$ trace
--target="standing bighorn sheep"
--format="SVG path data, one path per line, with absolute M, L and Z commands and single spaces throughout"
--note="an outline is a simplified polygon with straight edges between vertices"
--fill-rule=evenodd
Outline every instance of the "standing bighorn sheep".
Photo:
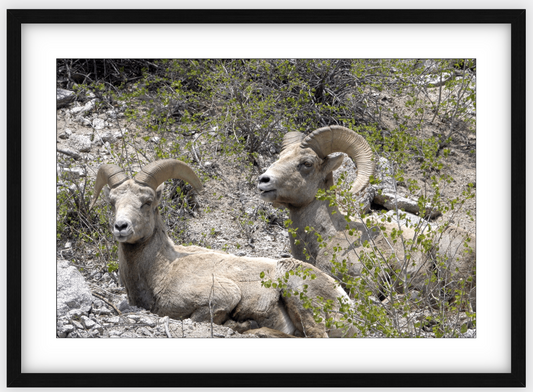
M 320 200 L 315 197 L 319 190 L 328 190 L 333 184 L 332 172 L 340 166 L 344 158 L 342 154 L 329 155 L 336 152 L 346 153 L 354 162 L 358 170 L 358 175 L 351 189 L 352 194 L 356 195 L 367 187 L 375 168 L 372 150 L 364 138 L 353 131 L 341 126 L 331 126 L 318 129 L 307 136 L 298 132 L 290 132 L 285 135 L 279 159 L 258 177 L 258 187 L 262 201 L 271 202 L 276 207 L 288 207 L 292 230 L 296 229 L 296 237 L 289 236 L 293 257 L 311 263 L 327 273 L 332 273 L 340 279 L 342 274 L 332 264 L 332 255 L 336 254 L 336 261 L 346 260 L 348 273 L 353 276 L 361 276 L 365 265 L 363 248 L 366 241 L 371 244 L 374 252 L 383 263 L 378 280 L 380 286 L 390 281 L 393 274 L 405 276 L 401 284 L 418 289 L 427 289 L 427 278 L 436 271 L 444 285 L 461 279 L 471 281 L 475 262 L 475 238 L 466 246 L 467 233 L 458 228 L 447 228 L 431 251 L 426 254 L 414 253 L 415 261 L 405 257 L 405 243 L 399 240 L 395 245 L 389 236 L 384 236 L 377 227 L 369 228 L 361 221 L 347 222 L 345 216 L 327 200 Z M 403 239 L 415 240 L 417 234 L 414 229 L 403 226 Z M 398 229 L 398 225 L 378 222 L 388 234 Z M 467 282 L 467 288 L 475 298 L 475 282 Z M 446 261 L 444 265 L 436 261 L 437 252 Z M 317 240 L 317 233 L 324 239 L 326 246 L 321 245 Z
M 275 279 L 291 275 L 287 283 L 288 289 L 301 289 L 306 282 L 308 286 L 307 291 L 310 298 L 320 297 L 338 302 L 338 298 L 348 299 L 346 293 L 328 276 L 309 264 L 293 259 L 276 260 L 267 258 L 240 257 L 200 247 L 175 245 L 167 235 L 158 207 L 165 181 L 171 178 L 177 178 L 188 182 L 197 190 L 202 190 L 202 184 L 191 168 L 184 163 L 173 159 L 167 159 L 148 164 L 131 180 L 118 165 L 106 164 L 99 167 L 91 209 L 105 184 L 109 186 L 108 202 L 114 207 L 113 234 L 119 245 L 119 268 L 121 280 L 125 287 L 130 304 L 148 309 L 161 316 L 169 316 L 176 319 L 190 318 L 194 321 L 224 324 L 241 331 L 255 327 L 280 331 L 286 334 L 313 337 L 335 337 L 354 332 L 335 328 L 326 331 L 324 322 L 315 323 L 312 312 L 304 308 L 295 297 L 283 297 L 281 288 L 267 288 L 262 286 L 260 274 L 264 271 L 266 275 L 264 279 Z M 305 282 L 291 273 L 299 267 L 312 268 L 317 276 L 315 280 Z

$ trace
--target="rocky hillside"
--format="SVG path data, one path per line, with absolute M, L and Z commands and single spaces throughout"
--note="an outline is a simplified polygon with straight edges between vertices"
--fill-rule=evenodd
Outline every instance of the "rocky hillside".
M 185 113 L 192 103 L 167 101 L 165 114 L 176 119 L 169 128 L 147 125 L 131 114 L 131 107 L 147 115 L 154 109 L 150 106 L 151 92 L 134 95 L 140 87 L 135 80 L 122 82 L 123 94 L 130 93 L 133 98 L 127 100 L 111 99 L 97 89 L 80 89 L 79 85 L 87 85 L 89 78 L 75 77 L 72 71 L 69 78 L 59 62 L 57 100 L 57 183 L 58 205 L 57 266 L 57 337 L 79 337 L 224 338 L 266 337 L 260 334 L 241 334 L 223 326 L 169 319 L 129 305 L 124 287 L 120 284 L 116 246 L 106 221 L 113 215 L 101 198 L 95 211 L 87 211 L 97 169 L 101 163 L 115 163 L 137 172 L 143 164 L 162 157 L 173 157 L 188 161 L 204 182 L 204 191 L 196 195 L 182 182 L 173 179 L 166 184 L 162 213 L 174 243 L 199 245 L 241 256 L 261 256 L 275 258 L 290 257 L 289 235 L 284 225 L 288 213 L 261 201 L 256 187 L 258 176 L 279 157 L 281 139 L 272 132 L 265 137 L 262 133 L 252 154 L 247 153 L 251 138 L 243 138 L 231 126 L 207 124 L 203 129 L 184 121 Z M 410 94 L 386 90 L 364 91 L 370 86 L 364 85 L 359 96 L 352 91 L 345 93 L 342 98 L 365 125 L 365 110 L 374 114 L 384 137 L 401 123 L 404 131 L 421 138 L 451 134 L 447 139 L 441 139 L 446 155 L 441 172 L 454 178 L 440 190 L 444 198 L 453 198 L 475 183 L 476 163 L 475 106 L 452 119 L 433 111 L 433 121 L 417 126 L 413 114 L 420 106 Z M 390 197 L 404 202 L 401 207 L 418 219 L 417 195 L 407 189 L 410 179 L 425 184 L 424 156 L 406 164 L 405 180 L 398 182 L 390 176 L 390 162 L 382 155 L 378 175 L 386 183 L 396 183 L 398 192 Z M 449 211 L 427 222 L 435 225 L 448 220 L 475 233 L 475 198 L 466 201 L 460 211 Z M 429 71 L 420 75 L 426 102 L 444 101 L 443 82 L 456 71 L 433 73 Z M 375 196 L 375 191 L 369 201 L 370 213 L 392 209 L 390 199 Z M 348 158 L 335 174 L 337 179 L 344 171 L 348 182 L 356 178 L 356 168 Z M 465 84 L 457 83 L 450 87 L 458 102 Z M 279 122 L 272 128 L 282 136 L 287 129 Z M 228 140 L 246 148 L 227 150 Z M 463 337 L 475 337 L 475 330 L 471 324 Z M 206 108 L 207 113 L 221 113 L 221 108 Z M 468 84 L 475 83 L 475 74 L 469 74 Z M 367 99 L 367 107 L 362 109 L 361 98 Z M 379 119 L 375 115 L 374 105 L 379 107 Z M 431 69 L 432 63 L 423 63 L 424 67 Z

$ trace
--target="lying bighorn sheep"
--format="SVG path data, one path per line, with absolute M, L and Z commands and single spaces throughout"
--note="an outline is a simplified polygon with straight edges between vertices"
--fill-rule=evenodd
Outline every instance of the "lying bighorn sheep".
M 346 259 L 350 276 L 361 276 L 364 265 L 360 258 L 363 243 L 367 240 L 372 243 L 380 256 L 389 266 L 388 272 L 385 268 L 380 276 L 381 283 L 391 280 L 391 271 L 395 270 L 410 276 L 407 280 L 410 287 L 422 289 L 428 276 L 436 269 L 435 254 L 416 254 L 416 263 L 404 262 L 404 249 L 400 241 L 395 245 L 376 229 L 368 229 L 364 223 L 353 221 L 349 223 L 351 229 L 356 229 L 358 235 L 350 237 L 345 217 L 336 206 L 330 206 L 328 201 L 315 198 L 318 190 L 328 190 L 333 184 L 332 172 L 340 166 L 343 160 L 343 154 L 335 156 L 330 154 L 341 151 L 351 157 L 358 169 L 358 175 L 351 189 L 352 193 L 356 195 L 367 187 L 375 168 L 372 150 L 364 138 L 351 130 L 340 126 L 331 126 L 318 129 L 307 136 L 298 132 L 290 132 L 285 135 L 279 159 L 273 164 L 258 179 L 258 186 L 262 200 L 273 203 L 275 207 L 288 207 L 292 228 L 296 229 L 297 239 L 289 235 L 293 257 L 310 263 L 331 274 L 333 265 L 331 259 L 335 247 L 344 249 L 337 257 L 337 262 Z M 472 275 L 475 264 L 475 252 L 465 253 L 467 233 L 458 228 L 448 228 L 439 239 L 439 246 L 435 246 L 441 256 L 447 256 L 446 268 L 439 268 L 439 276 L 447 283 L 454 279 L 466 279 Z M 404 238 L 413 240 L 417 234 L 412 228 L 402 227 Z M 394 229 L 398 230 L 398 225 L 378 223 L 389 233 Z M 327 247 L 321 247 L 317 239 L 316 232 L 327 242 Z M 470 247 L 475 247 L 475 238 L 470 243 Z M 470 283 L 468 289 L 473 290 L 474 284 Z
M 213 321 L 218 324 L 226 323 L 237 329 L 266 327 L 292 335 L 315 337 L 335 337 L 344 335 L 345 331 L 336 328 L 326 332 L 324 323 L 316 323 L 311 312 L 307 310 L 293 297 L 282 297 L 280 289 L 266 288 L 261 285 L 260 272 L 265 271 L 265 279 L 275 280 L 300 266 L 315 269 L 316 280 L 307 281 L 309 298 L 322 297 L 336 302 L 339 297 L 348 298 L 345 292 L 328 276 L 309 264 L 293 259 L 276 260 L 264 258 L 238 257 L 221 252 L 194 246 L 176 246 L 168 236 L 158 208 L 165 180 L 172 178 L 178 178 L 188 182 L 197 190 L 202 189 L 202 184 L 191 168 L 184 163 L 173 159 L 167 159 L 148 164 L 131 180 L 118 165 L 107 164 L 99 167 L 91 209 L 104 185 L 109 185 L 108 200 L 114 209 L 113 234 L 119 244 L 119 268 L 121 280 L 124 285 L 131 304 L 148 309 L 161 316 L 169 316 L 176 319 L 190 318 L 199 322 Z M 304 282 L 292 275 L 288 282 L 288 288 L 300 289 Z

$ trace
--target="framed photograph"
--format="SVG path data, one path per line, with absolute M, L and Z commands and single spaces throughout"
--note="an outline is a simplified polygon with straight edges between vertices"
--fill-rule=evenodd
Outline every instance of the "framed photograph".
M 249 387 L 371 387 L 525 387 L 525 282 L 525 213 L 497 214 L 494 200 L 504 200 L 525 207 L 525 10 L 7 10 L 7 153 L 8 226 L 7 243 L 7 387 Z M 405 333 L 401 338 L 337 339 L 68 339 L 58 338 L 56 312 L 57 203 L 57 151 L 68 131 L 58 139 L 57 75 L 65 73 L 65 87 L 76 78 L 69 67 L 78 63 L 61 59 L 93 59 L 91 72 L 124 75 L 119 59 L 139 59 L 139 81 L 146 67 L 159 67 L 147 59 L 239 59 L 264 59 L 266 69 L 278 59 L 287 59 L 288 66 L 319 58 L 331 64 L 350 64 L 350 71 L 362 79 L 369 74 L 359 75 L 355 59 L 364 59 L 397 75 L 390 79 L 400 87 L 402 65 L 407 61 L 413 66 L 437 59 L 449 59 L 450 68 L 437 80 L 423 79 L 433 88 L 454 82 L 442 79 L 450 72 L 464 79 L 468 68 L 475 85 L 470 96 L 474 128 L 476 141 L 468 146 L 473 145 L 471 169 L 475 172 L 475 221 L 477 304 L 473 339 L 417 339 L 413 337 L 446 337 L 446 332 L 429 323 L 423 335 Z M 177 131 L 172 118 L 188 119 L 189 109 L 169 99 L 164 105 L 176 107 L 169 117 L 148 119 L 147 127 L 165 122 L 175 135 L 186 135 L 192 146 L 201 137 L 208 137 L 224 151 L 229 145 L 217 136 L 216 127 L 201 131 L 190 125 Z M 256 151 L 271 133 L 265 122 L 276 123 L 275 115 L 257 104 L 254 138 L 242 138 L 233 127 L 229 136 Z M 224 171 L 203 157 L 200 141 L 188 159 L 201 167 L 204 175 L 223 179 Z M 378 107 L 386 107 L 389 97 L 380 93 L 380 86 L 370 83 L 371 91 L 359 90 Z M 345 93 L 355 116 L 371 115 L 367 101 L 357 103 Z M 132 98 L 152 102 L 141 91 L 146 86 L 140 83 L 128 90 Z M 463 158 L 439 138 L 439 154 L 452 155 L 459 162 Z M 166 157 L 157 147 L 162 140 L 144 137 L 155 155 Z M 465 83 L 460 82 L 456 95 L 449 95 L 450 103 L 465 98 Z M 319 91 L 339 98 L 326 88 L 308 90 L 315 101 L 324 100 Z M 254 161 L 250 164 L 266 169 L 281 152 L 271 148 L 272 162 Z M 393 128 L 381 127 L 375 135 L 386 143 Z M 105 128 L 105 118 L 94 117 L 88 127 Z M 230 244 L 220 249 L 246 255 L 240 246 Z M 359 124 L 356 120 L 332 118 L 331 122 L 342 125 Z M 219 107 L 213 104 L 212 111 L 205 110 L 206 125 Z M 203 237 L 216 237 L 221 222 Z M 428 112 L 434 120 L 439 114 L 438 104 Z M 461 333 L 472 327 L 471 323 L 457 326 Z M 181 82 L 175 80 L 167 84 L 177 91 Z M 405 105 L 417 106 L 407 93 Z M 423 329 L 421 321 L 405 327 Z M 111 135 L 97 146 L 105 149 Z M 99 94 L 98 89 L 76 93 Z M 117 266 L 106 264 L 111 275 Z M 435 101 L 441 104 L 441 97 L 436 89 Z M 223 62 L 219 69 L 230 74 Z M 294 119 L 299 114 L 287 107 Z M 181 156 L 177 146 L 172 157 Z M 165 137 L 166 146 L 175 142 Z

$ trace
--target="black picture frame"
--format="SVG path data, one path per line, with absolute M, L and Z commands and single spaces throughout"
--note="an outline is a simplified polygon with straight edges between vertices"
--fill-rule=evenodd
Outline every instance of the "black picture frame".
M 9 206 L 7 213 L 7 293 L 7 387 L 315 387 L 524 387 L 526 375 L 525 290 L 526 219 L 524 213 L 512 213 L 511 266 L 511 373 L 398 373 L 394 374 L 382 373 L 350 374 L 340 373 L 284 374 L 249 373 L 195 374 L 55 373 L 21 373 L 22 348 L 21 333 L 21 216 L 22 212 L 21 195 L 21 28 L 23 24 L 137 23 L 141 24 L 182 23 L 355 23 L 375 24 L 424 23 L 511 24 L 512 149 L 511 158 L 511 202 L 516 201 L 523 207 L 526 193 L 525 166 L 526 162 L 525 145 L 525 91 L 525 31 L 526 25 L 525 10 L 7 10 L 7 201 Z

